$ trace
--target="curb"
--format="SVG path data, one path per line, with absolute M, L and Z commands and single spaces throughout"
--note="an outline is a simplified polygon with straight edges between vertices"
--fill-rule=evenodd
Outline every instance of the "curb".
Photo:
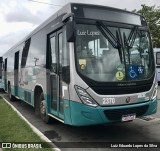
M 41 132 L 27 120 L 15 107 L 11 104 L 2 96 L 1 96 L 8 105 L 16 112 L 21 119 L 25 121 L 28 125 L 40 138 L 46 142 L 51 142 L 54 144 L 50 145 L 53 147 L 52 150 L 57 151 L 62 151 L 50 140 Z

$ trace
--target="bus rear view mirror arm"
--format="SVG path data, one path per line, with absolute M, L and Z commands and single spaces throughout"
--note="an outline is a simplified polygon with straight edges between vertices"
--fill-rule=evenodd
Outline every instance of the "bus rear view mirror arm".
M 74 21 L 70 21 L 66 23 L 66 34 L 67 42 L 75 42 L 75 36 L 76 38 L 75 33 L 75 25 Z

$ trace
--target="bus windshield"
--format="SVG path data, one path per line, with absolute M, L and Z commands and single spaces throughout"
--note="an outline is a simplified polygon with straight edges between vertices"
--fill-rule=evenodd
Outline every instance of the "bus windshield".
M 88 78 L 98 82 L 114 82 L 123 81 L 121 82 L 130 81 L 145 80 L 150 78 L 154 72 L 154 61 L 153 54 L 149 35 L 148 31 L 141 30 L 137 27 L 133 26 L 132 28 L 127 28 L 106 26 L 105 24 L 92 25 L 82 24 L 77 24 L 76 31 L 76 41 L 75 48 L 76 64 L 78 73 Z

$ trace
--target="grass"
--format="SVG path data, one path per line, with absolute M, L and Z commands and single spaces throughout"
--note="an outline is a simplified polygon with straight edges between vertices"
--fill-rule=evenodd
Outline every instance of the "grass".
M 30 142 L 36 142 L 38 143 L 43 142 L 45 141 L 41 140 L 39 136 L 35 133 L 32 130 L 17 114 L 15 111 L 13 111 L 11 107 L 3 100 L 1 96 L 0 97 L 0 142 L 16 142 L 21 143 Z M 14 148 L 16 149 L 2 149 L 5 151 L 19 151 L 23 150 L 32 151 L 36 150 L 41 151 L 49 151 L 53 150 L 51 148 L 33 149 L 20 149 Z

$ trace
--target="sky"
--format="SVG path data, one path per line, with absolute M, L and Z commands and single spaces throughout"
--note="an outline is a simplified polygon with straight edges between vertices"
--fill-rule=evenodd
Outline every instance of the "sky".
M 28 35 L 28 34 L 53 14 L 66 4 L 70 2 L 85 3 L 95 4 L 113 7 L 122 9 L 126 9 L 130 11 L 134 10 L 135 9 L 140 9 L 142 4 L 146 4 L 147 6 L 151 6 L 155 5 L 156 7 L 160 6 L 160 0 L 80 0 L 48 0 L 34 0 L 42 3 L 38 3 L 30 0 L 0 0 L 0 56 L 1 56 L 8 50 L 18 42 Z M 44 4 L 44 3 L 48 3 L 49 4 Z

